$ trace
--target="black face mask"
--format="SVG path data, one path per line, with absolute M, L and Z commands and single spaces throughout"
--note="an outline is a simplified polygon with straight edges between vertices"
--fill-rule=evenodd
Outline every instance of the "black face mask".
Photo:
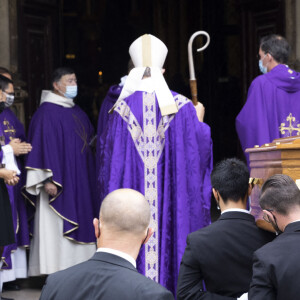
M 276 218 L 273 214 L 274 219 L 274 223 L 273 221 L 271 221 L 271 225 L 272 225 L 276 232 L 276 235 L 278 235 L 282 233 L 283 232 L 279 229 Z
M 0 102 L 0 113 L 2 113 L 5 108 L 5 102 Z

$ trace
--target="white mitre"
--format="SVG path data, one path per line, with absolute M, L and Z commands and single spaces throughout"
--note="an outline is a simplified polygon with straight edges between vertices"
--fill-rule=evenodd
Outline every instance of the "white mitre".
M 168 87 L 162 73 L 162 68 L 166 58 L 168 50 L 165 44 L 153 35 L 145 34 L 134 41 L 129 48 L 129 53 L 135 67 L 132 69 L 127 78 L 121 93 L 114 107 L 116 106 L 118 102 L 124 99 L 132 94 L 136 91 L 143 91 L 150 92 L 155 91 L 162 116 L 173 114 L 179 111 L 171 92 Z M 146 85 L 143 81 L 143 76 L 147 66 L 151 69 L 151 78 L 144 80 L 148 82 Z

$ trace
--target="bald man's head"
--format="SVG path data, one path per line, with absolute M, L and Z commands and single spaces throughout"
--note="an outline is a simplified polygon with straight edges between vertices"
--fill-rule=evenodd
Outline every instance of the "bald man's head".
M 140 234 L 144 232 L 148 227 L 150 222 L 150 208 L 148 203 L 144 196 L 140 193 L 131 189 L 120 189 L 112 192 L 106 196 L 102 203 L 100 211 L 100 220 L 101 226 L 111 231 L 120 231 L 135 234 Z

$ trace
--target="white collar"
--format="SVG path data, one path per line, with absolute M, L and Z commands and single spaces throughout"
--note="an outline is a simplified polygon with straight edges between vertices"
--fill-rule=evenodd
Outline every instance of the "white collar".
M 146 78 L 140 81 L 139 85 L 136 90 L 139 91 L 143 91 L 148 93 L 152 93 L 154 90 L 154 86 L 153 81 L 151 77 L 147 78 Z
M 42 90 L 41 101 L 40 105 L 41 104 L 45 102 L 49 102 L 52 103 L 65 107 L 69 108 L 74 107 L 75 103 L 74 103 L 73 99 L 64 97 L 56 94 L 53 92 L 48 90 Z
M 138 67 L 132 69 L 129 74 L 125 82 L 124 86 L 120 95 L 117 101 L 113 107 L 110 111 L 111 113 L 118 104 L 119 106 L 119 102 L 134 93 L 135 91 L 147 88 L 146 92 L 150 92 L 147 90 L 155 91 L 157 100 L 160 108 L 161 113 L 163 116 L 173 114 L 178 112 L 178 108 L 176 104 L 172 94 L 167 85 L 163 76 L 160 68 L 156 67 L 151 67 L 151 80 L 145 83 L 141 81 L 148 81 L 142 79 L 146 68 L 144 67 Z
M 128 261 L 129 262 L 136 268 L 136 262 L 133 257 L 128 254 L 121 251 L 109 248 L 103 248 L 101 247 L 97 249 L 97 252 L 103 252 L 112 254 L 120 257 Z
M 293 221 L 289 223 L 289 224 L 293 223 L 298 222 L 300 221 L 300 219 Z
M 246 210 L 247 209 L 232 208 L 233 209 L 227 209 L 221 212 L 221 215 L 227 212 L 241 212 L 245 213 L 250 214 L 250 211 Z

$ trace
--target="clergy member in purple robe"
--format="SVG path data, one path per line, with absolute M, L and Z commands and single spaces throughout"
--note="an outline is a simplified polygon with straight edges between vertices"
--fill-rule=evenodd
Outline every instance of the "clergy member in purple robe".
M 7 169 L 15 171 L 20 178 L 18 184 L 14 186 L 6 184 L 12 210 L 15 238 L 15 243 L 4 247 L 2 258 L 3 263 L 1 268 L 0 285 L 4 282 L 14 281 L 17 278 L 23 278 L 27 277 L 27 269 L 26 250 L 25 248 L 29 246 L 29 240 L 28 221 L 25 203 L 25 199 L 21 192 L 21 188 L 24 187 L 26 174 L 24 167 L 25 154 L 27 154 L 31 149 L 31 145 L 25 142 L 26 139 L 24 127 L 9 107 L 14 103 L 14 88 L 9 71 L 3 72 L 4 68 L 0 67 L 1 80 L 3 83 L 3 92 L 6 97 L 5 108 L 0 114 L 0 125 L 3 133 L 5 146 L 2 147 L 2 151 L 6 154 L 10 154 L 12 156 L 4 159 L 3 157 L 2 162 Z
M 278 35 L 269 35 L 261 39 L 259 51 L 260 58 L 259 63 L 260 70 L 263 74 L 254 79 L 249 89 L 247 101 L 236 119 L 236 128 L 243 150 L 259 145 L 272 142 L 274 139 L 283 137 L 296 136 L 300 134 L 300 74 L 290 68 L 286 64 L 288 59 L 290 48 L 285 38 Z M 249 159 L 247 154 L 247 160 L 249 166 Z
M 135 67 L 129 74 L 121 94 L 115 105 L 107 126 L 101 138 L 99 154 L 101 163 L 98 175 L 102 200 L 111 191 L 121 188 L 131 188 L 143 193 L 151 206 L 151 220 L 150 227 L 154 228 L 155 232 L 141 252 L 137 261 L 138 270 L 150 278 L 158 282 L 171 291 L 175 292 L 180 262 L 185 248 L 186 238 L 189 233 L 210 223 L 210 203 L 211 187 L 209 178 L 212 166 L 212 144 L 209 126 L 198 120 L 196 111 L 191 101 L 183 96 L 169 90 L 162 74 L 162 68 L 168 51 L 163 42 L 151 35 L 143 35 L 130 45 L 129 52 Z M 205 111 L 200 102 L 196 108 L 200 114 Z M 120 217 L 126 219 L 126 215 Z
M 37 197 L 29 202 L 35 207 L 34 224 L 29 261 L 29 275 L 49 274 L 66 268 L 86 260 L 95 253 L 95 242 L 92 222 L 99 209 L 99 204 L 96 203 L 95 192 L 96 181 L 95 170 L 95 158 L 90 145 L 94 132 L 92 125 L 87 116 L 73 101 L 77 94 L 77 83 L 76 76 L 73 70 L 68 68 L 59 68 L 53 72 L 52 83 L 53 91 L 43 91 L 40 106 L 34 115 L 30 124 L 28 137 L 33 147 L 26 164 L 27 172 L 26 188 L 28 193 Z

